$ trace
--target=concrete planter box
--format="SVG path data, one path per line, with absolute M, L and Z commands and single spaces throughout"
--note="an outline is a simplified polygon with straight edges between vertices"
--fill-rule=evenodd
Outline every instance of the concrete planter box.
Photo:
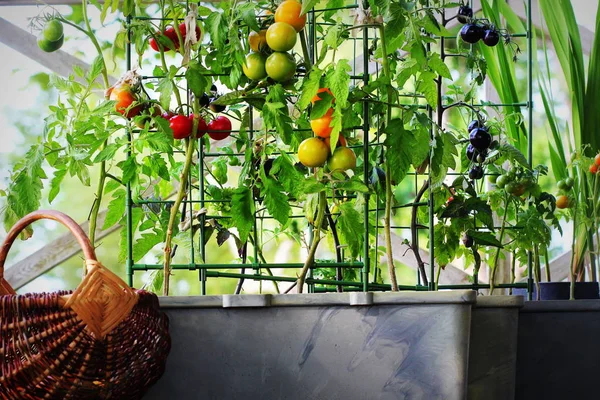
M 472 312 L 471 333 L 468 372 L 468 400 L 505 400 L 514 399 L 516 382 L 517 344 L 519 317 L 519 309 L 525 304 L 522 296 L 478 296 L 476 304 Z
M 570 301 L 558 300 L 556 301 L 528 301 L 522 309 L 519 319 L 517 374 L 516 399 L 598 399 L 598 373 L 600 369 L 600 300 L 578 300 Z
M 164 377 L 147 393 L 146 399 L 233 399 L 290 400 L 325 399 L 329 400 L 404 399 L 450 400 L 466 398 L 468 352 L 472 303 L 476 302 L 473 291 L 448 292 L 356 293 L 328 294 L 213 296 L 161 298 L 161 305 L 170 318 L 173 345 Z

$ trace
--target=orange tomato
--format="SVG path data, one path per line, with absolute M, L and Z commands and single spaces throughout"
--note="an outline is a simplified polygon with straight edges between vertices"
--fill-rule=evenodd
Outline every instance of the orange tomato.
M 332 96 L 333 98 L 333 93 L 331 92 L 329 88 L 321 88 L 319 89 L 318 89 L 317 93 L 311 100 L 311 104 L 314 105 L 316 101 L 322 100 L 322 98 L 318 95 L 321 93 L 325 92 Z M 333 102 L 335 102 L 335 98 L 334 97 Z
M 140 104 L 130 108 L 131 104 L 139 100 L 133 92 L 130 86 L 126 84 L 122 84 L 113 88 L 110 93 L 109 99 L 115 101 L 116 101 L 115 110 L 127 118 L 132 118 L 139 114 L 144 107 Z
M 330 108 L 325 115 L 319 118 L 311 120 L 310 123 L 312 129 L 315 135 L 319 137 L 326 138 L 330 137 L 333 127 L 331 126 L 332 118 L 331 116 L 333 112 L 333 108 Z
M 598 166 L 600 166 L 600 153 L 596 155 L 595 158 L 595 164 Z
M 597 164 L 594 164 L 590 165 L 589 169 L 590 173 L 595 174 L 598 172 L 598 166 Z
M 285 0 L 278 6 L 275 12 L 275 22 L 284 22 L 289 24 L 293 26 L 296 32 L 300 32 L 304 27 L 306 23 L 306 14 L 299 16 L 302 8 L 302 4 L 295 0 Z
M 248 35 L 248 40 L 250 48 L 255 52 L 261 52 L 267 50 L 268 48 L 266 40 L 266 30 L 261 30 L 258 32 L 253 31 Z
M 562 209 L 569 208 L 571 205 L 568 196 L 564 195 L 561 195 L 556 198 L 556 207 L 560 209 Z

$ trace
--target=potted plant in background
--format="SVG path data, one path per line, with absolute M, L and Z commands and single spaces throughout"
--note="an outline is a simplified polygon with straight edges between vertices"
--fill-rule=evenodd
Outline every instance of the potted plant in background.
M 539 71 L 539 88 L 549 127 L 549 142 L 552 169 L 557 181 L 557 207 L 564 210 L 563 215 L 573 223 L 573 234 L 568 242 L 571 249 L 569 268 L 570 282 L 557 282 L 563 286 L 561 299 L 577 299 L 585 296 L 578 290 L 585 280 L 591 280 L 593 298 L 598 298 L 597 276 L 598 260 L 598 176 L 595 156 L 600 148 L 598 132 L 600 125 L 600 114 L 597 110 L 600 98 L 600 6 L 596 13 L 596 24 L 588 68 L 584 68 L 584 51 L 573 7 L 570 1 L 558 0 L 544 0 L 539 3 L 554 50 L 564 76 L 572 113 L 570 121 L 562 121 L 557 111 L 553 93 L 557 88 L 551 85 L 551 64 L 543 28 L 542 41 L 546 58 L 544 68 Z M 596 355 L 600 353 L 600 302 L 596 300 L 574 300 L 570 301 L 534 301 L 526 303 L 519 316 L 519 329 L 516 396 L 520 398 L 565 398 L 582 399 L 595 397 L 598 362 Z M 542 289 L 541 298 L 546 298 Z

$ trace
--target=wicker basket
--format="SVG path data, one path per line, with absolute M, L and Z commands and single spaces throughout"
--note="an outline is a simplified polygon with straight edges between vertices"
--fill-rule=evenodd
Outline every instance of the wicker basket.
M 99 263 L 89 240 L 77 223 L 64 214 L 54 211 L 38 211 L 28 215 L 18 222 L 9 233 L 0 251 L 0 399 L 139 399 L 163 373 L 171 344 L 168 329 L 168 317 L 159 310 L 157 295 L 140 290 L 133 290 L 117 276 Z M 56 220 L 67 226 L 76 237 L 84 252 L 88 272 L 76 290 L 72 292 L 17 294 L 3 277 L 5 259 L 12 244 L 21 231 L 31 223 L 40 219 Z

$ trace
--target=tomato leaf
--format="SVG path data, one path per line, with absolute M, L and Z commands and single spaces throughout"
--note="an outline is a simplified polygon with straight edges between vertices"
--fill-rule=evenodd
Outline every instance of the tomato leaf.
M 32 211 L 39 209 L 41 198 L 41 193 L 43 186 L 42 179 L 46 179 L 46 174 L 42 168 L 42 164 L 44 159 L 44 146 L 41 142 L 32 146 L 20 162 L 16 163 L 13 173 L 14 178 L 9 186 L 7 193 L 6 205 L 4 209 L 4 225 L 7 231 L 21 218 Z M 27 238 L 33 233 L 30 227 L 24 233 L 23 238 Z
M 205 93 L 210 86 L 210 82 L 209 77 L 203 74 L 203 70 L 197 62 L 193 61 L 188 64 L 187 70 L 185 74 L 186 79 L 189 88 L 195 96 L 200 97 Z
M 491 232 L 484 232 L 472 229 L 466 230 L 466 235 L 472 237 L 475 244 L 485 246 L 490 246 L 494 247 L 503 248 L 504 247 Z
M 318 4 L 320 0 L 302 0 L 302 6 L 301 10 L 300 15 L 301 16 L 305 14 L 313 8 Z
M 441 58 L 438 53 L 431 53 L 429 59 L 428 63 L 430 68 L 439 75 L 443 77 L 448 79 L 452 79 L 451 73 L 448 67 Z
M 104 230 L 109 228 L 119 222 L 125 213 L 126 199 L 126 192 L 122 189 L 118 189 L 113 195 L 113 197 L 107 208 L 107 212 L 102 229 Z
M 411 135 L 405 130 L 403 121 L 400 119 L 392 119 L 385 129 L 386 137 L 384 143 L 386 147 L 385 156 L 386 163 L 389 165 L 391 173 L 391 179 L 395 181 L 397 185 L 404 179 L 409 169 L 411 162 L 411 156 L 409 146 L 407 146 L 407 139 Z
M 364 232 L 363 215 L 354 208 L 352 202 L 345 202 L 340 204 L 339 208 L 340 212 L 340 215 L 337 221 L 337 226 L 339 229 L 340 235 L 343 241 L 347 243 L 352 257 L 355 258 L 361 253 L 364 241 Z
M 225 40 L 227 36 L 227 22 L 224 15 L 219 12 L 213 12 L 208 16 L 204 22 L 204 25 L 209 34 L 212 41 L 215 47 L 219 49 L 223 48 L 225 44 Z
M 345 191 L 365 193 L 369 193 L 370 191 L 367 185 L 365 185 L 359 177 L 355 175 L 351 179 L 344 181 L 340 182 L 335 185 L 336 189 Z
M 294 166 L 291 159 L 287 154 L 284 153 L 275 159 L 270 174 L 272 176 L 276 176 L 284 189 L 286 191 L 292 196 L 297 198 L 302 195 L 303 191 L 302 190 L 303 177 Z
M 231 215 L 234 226 L 237 227 L 242 244 L 246 242 L 254 224 L 254 218 L 255 206 L 251 190 L 245 187 L 241 187 L 236 189 L 233 193 L 231 201 Z
M 163 241 L 163 235 L 156 233 L 143 233 L 139 239 L 137 239 L 133 247 L 133 262 L 137 262 L 141 260 L 145 255 L 157 245 Z
M 48 197 L 49 203 L 52 203 L 60 191 L 60 186 L 63 180 L 67 173 L 67 169 L 58 169 L 54 172 L 54 176 L 50 183 L 50 191 Z
M 342 109 L 346 107 L 349 93 L 350 83 L 350 71 L 352 71 L 352 67 L 348 64 L 348 60 L 342 59 L 337 62 L 332 74 L 328 74 L 326 81 L 327 87 L 329 87 L 335 98 L 336 102 L 336 106 Z
M 118 261 L 123 264 L 127 258 L 128 254 L 128 240 L 127 229 L 121 229 L 120 232 L 119 252 Z M 143 208 L 135 207 L 131 209 L 131 221 L 132 219 L 131 229 L 135 232 L 141 221 L 143 217 L 144 213 L 142 209 Z
M 316 95 L 319 88 L 322 71 L 316 67 L 313 67 L 308 75 L 303 78 L 302 85 L 302 91 L 297 103 L 297 107 L 301 110 L 305 110 L 311 102 L 312 98 Z
M 419 77 L 418 92 L 423 93 L 427 102 L 434 110 L 437 106 L 438 99 L 437 98 L 437 87 L 435 79 L 436 78 L 436 74 L 430 71 L 426 71 L 421 73 Z
M 283 187 L 275 179 L 265 176 L 261 169 L 262 180 L 263 184 L 262 193 L 264 197 L 264 202 L 270 215 L 283 225 L 287 224 L 291 210 L 288 197 L 282 192 Z

